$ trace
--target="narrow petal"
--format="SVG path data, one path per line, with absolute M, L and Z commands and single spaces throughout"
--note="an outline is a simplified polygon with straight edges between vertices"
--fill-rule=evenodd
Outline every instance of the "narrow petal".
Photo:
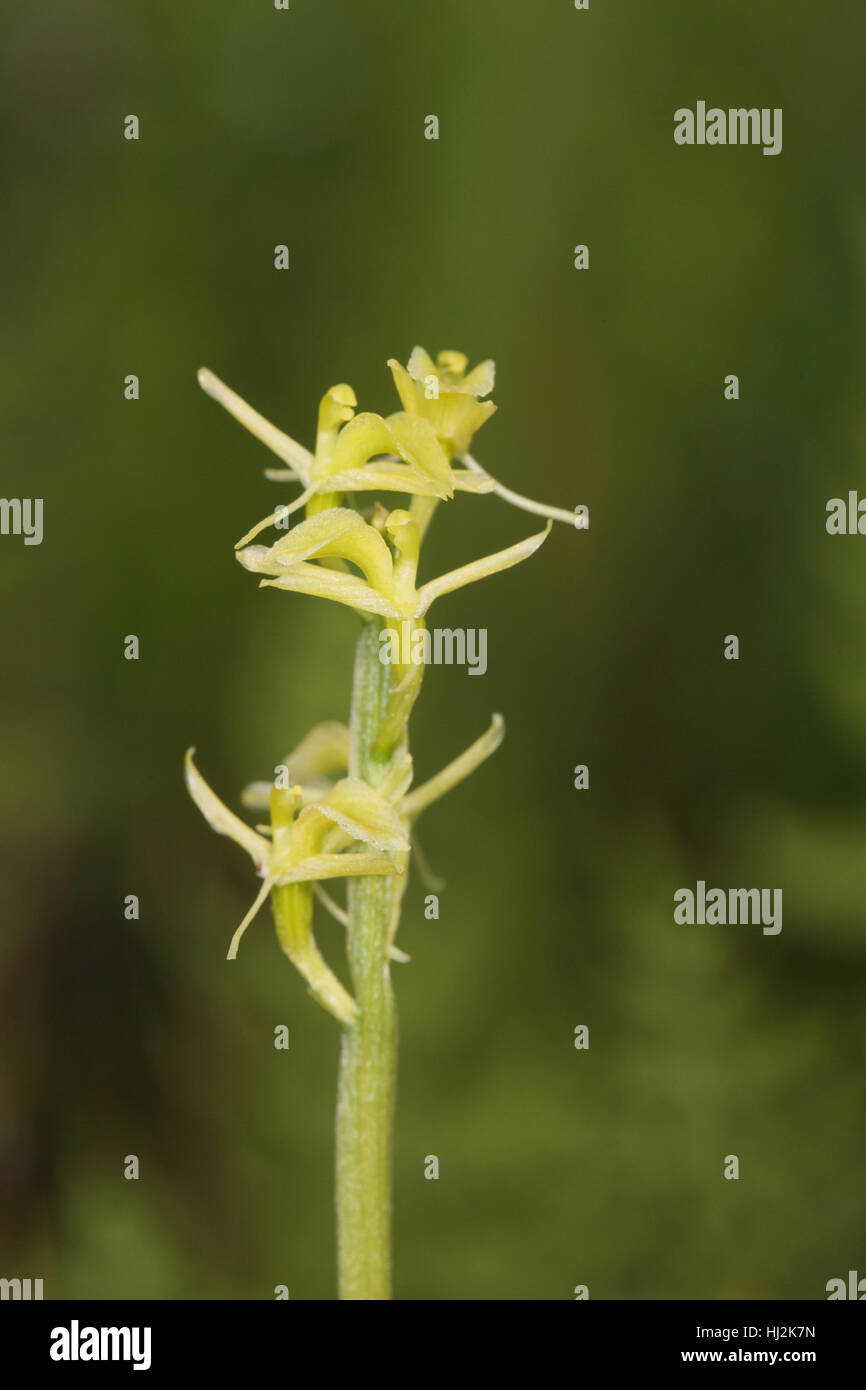
M 418 528 L 419 544 L 423 539 L 439 504 L 437 499 L 413 497 L 410 504 L 410 510 Z
M 482 494 L 490 493 L 496 490 L 495 480 L 486 475 L 474 473 L 470 471 L 455 470 L 452 474 L 455 490 L 469 493 Z
M 206 393 L 216 400 L 256 437 L 296 471 L 304 482 L 308 482 L 314 456 L 295 440 L 275 427 L 208 369 L 202 368 L 197 375 L 199 383 Z
M 315 778 L 324 777 L 348 767 L 349 753 L 349 731 L 346 725 L 338 721 L 327 721 L 315 725 L 290 753 L 282 761 L 290 769 L 290 780 L 304 784 Z
M 423 885 L 427 887 L 428 891 L 434 893 L 440 893 L 446 888 L 446 881 L 440 876 L 435 873 L 429 863 L 416 834 L 413 829 L 412 840 L 412 854 L 419 877 Z
M 262 531 L 282 521 L 303 507 L 315 493 L 317 489 L 313 487 L 306 489 L 295 499 L 291 503 L 283 505 L 270 515 L 258 523 L 235 544 L 235 549 L 239 549 L 247 545 Z
M 451 494 L 450 485 L 448 491 L 410 465 L 384 462 L 372 462 L 359 469 L 351 470 L 328 476 L 327 485 L 336 492 L 392 491 L 415 495 L 435 497 L 445 501 Z M 492 483 L 489 488 L 473 489 L 479 491 L 493 491 Z
M 290 782 L 301 785 L 301 804 L 305 805 L 326 799 L 333 789 L 332 774 L 346 772 L 349 758 L 349 731 L 346 725 L 336 721 L 326 721 L 314 726 L 295 748 L 281 759 L 281 764 L 288 769 Z M 241 794 L 242 804 L 249 809 L 270 812 L 274 783 L 270 781 L 256 781 L 246 785 Z
M 292 868 L 284 871 L 275 882 L 284 884 L 342 877 L 397 874 L 401 872 L 400 866 L 393 860 L 384 855 L 372 852 L 327 854 L 311 856 Z
M 315 896 L 325 908 L 344 928 L 348 929 L 350 924 L 349 914 L 337 904 L 331 895 L 317 883 L 313 883 L 313 891 Z M 400 963 L 409 963 L 411 958 L 407 953 L 391 945 L 388 955 L 391 959 Z
M 226 958 L 230 960 L 236 959 L 240 942 L 247 929 L 266 900 L 274 884 L 274 879 L 266 876 L 252 905 L 233 935 Z
M 388 359 L 387 364 L 391 371 L 397 391 L 404 408 L 407 412 L 414 413 L 418 410 L 419 404 L 416 385 L 404 366 L 395 359 Z
M 535 553 L 547 537 L 553 524 L 549 520 L 545 529 L 506 549 L 463 566 L 423 585 L 417 592 L 418 603 L 413 616 L 419 617 L 425 614 L 434 600 L 442 595 L 456 590 L 495 573 L 508 569 Z
M 405 797 L 402 806 L 403 813 L 414 820 L 430 805 L 439 799 L 465 779 L 496 751 L 504 737 L 504 721 L 501 715 L 494 714 L 489 729 L 466 750 L 432 778 Z
M 401 801 L 412 782 L 413 772 L 413 758 L 408 752 L 404 752 L 396 760 L 378 787 L 379 793 L 388 801 L 395 804 Z
M 399 618 L 406 616 L 402 609 L 386 599 L 363 580 L 351 574 L 328 570 L 314 564 L 299 563 L 277 578 L 261 580 L 262 587 L 274 587 L 290 592 L 298 592 L 328 598 L 364 612 L 386 617 Z M 242 563 L 245 552 L 236 552 Z M 249 547 L 247 551 L 254 551 L 258 547 Z
M 495 362 L 489 358 L 475 367 L 466 375 L 461 383 L 461 389 L 477 397 L 483 397 L 490 394 L 494 388 L 495 382 Z
M 255 811 L 270 811 L 270 797 L 273 787 L 272 783 L 264 781 L 256 781 L 247 785 L 241 792 L 241 802 L 247 809 Z
M 327 910 L 343 927 L 348 929 L 350 920 L 347 912 L 337 904 L 333 897 L 317 882 L 313 882 L 313 893 Z
M 274 783 L 266 781 L 254 781 L 246 786 L 241 793 L 240 800 L 245 808 L 258 812 L 271 810 L 271 800 L 274 789 Z M 301 789 L 300 804 L 305 805 L 325 799 L 332 789 L 333 784 L 328 778 L 314 778 L 304 783 Z M 270 823 L 265 826 L 255 826 L 260 833 L 269 835 L 273 832 Z M 282 761 L 288 765 L 287 760 Z
M 576 518 L 573 512 L 538 502 L 518 494 L 497 481 L 468 453 L 463 453 L 462 460 L 470 470 L 492 483 L 492 490 L 504 500 L 524 511 L 561 521 L 572 526 L 576 526 Z
M 185 764 L 185 777 L 187 789 L 201 812 L 213 830 L 234 840 L 250 855 L 259 871 L 267 864 L 271 849 L 270 844 L 237 816 L 218 798 L 195 767 L 193 759 L 194 749 L 190 748 L 186 753 Z
M 437 368 L 429 354 L 421 346 L 416 346 L 411 353 L 407 366 L 407 370 L 410 377 L 417 382 L 423 382 L 427 376 L 440 376 Z

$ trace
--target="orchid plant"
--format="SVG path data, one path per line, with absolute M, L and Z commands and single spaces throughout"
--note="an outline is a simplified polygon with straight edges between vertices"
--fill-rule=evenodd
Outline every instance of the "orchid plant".
M 319 723 L 279 765 L 274 783 L 253 782 L 242 795 L 244 807 L 268 820 L 251 826 L 222 802 L 198 771 L 191 748 L 186 755 L 186 785 L 211 828 L 233 839 L 250 857 L 262 884 L 231 940 L 227 959 L 235 959 L 241 938 L 269 897 L 279 944 L 307 984 L 310 993 L 342 1026 L 336 1123 L 336 1193 L 339 1297 L 378 1300 L 391 1297 L 391 1178 L 397 1043 L 390 962 L 409 960 L 395 943 L 413 850 L 423 874 L 413 830 L 420 814 L 460 783 L 494 752 L 504 737 L 503 719 L 495 714 L 487 731 L 435 777 L 414 788 L 408 725 L 423 679 L 423 662 L 382 664 L 378 637 L 389 620 L 398 620 L 415 634 L 435 599 L 524 561 L 543 544 L 555 519 L 575 525 L 574 514 L 524 498 L 496 481 L 468 452 L 475 434 L 493 412 L 494 363 L 487 360 L 468 372 L 464 354 L 443 350 L 435 361 L 416 347 L 406 366 L 388 361 L 403 410 L 385 417 L 357 410 L 356 396 L 349 385 L 336 385 L 321 398 L 313 453 L 271 424 L 209 371 L 199 371 L 200 385 L 282 461 L 282 468 L 265 470 L 270 479 L 300 483 L 299 496 L 258 523 L 237 543 L 237 558 L 246 570 L 261 575 L 260 586 L 321 597 L 354 609 L 362 621 L 357 643 L 349 724 Z M 513 505 L 546 518 L 546 528 L 509 547 L 417 584 L 423 538 L 437 507 L 461 492 L 498 495 Z M 320 954 L 312 929 L 316 901 L 346 928 L 350 991 Z M 337 877 L 347 880 L 347 909 L 341 908 L 322 884 Z M 408 507 L 389 508 L 381 499 L 393 493 L 408 498 Z M 269 528 L 281 533 L 267 545 L 252 542 Z M 289 518 L 303 508 L 305 517 L 289 529 Z

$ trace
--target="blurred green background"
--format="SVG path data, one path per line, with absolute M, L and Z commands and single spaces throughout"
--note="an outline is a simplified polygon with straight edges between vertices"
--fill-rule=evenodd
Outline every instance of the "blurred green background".
M 262 478 L 271 457 L 198 390 L 195 369 L 206 363 L 279 425 L 310 445 L 319 395 L 348 380 L 367 410 L 397 408 L 385 358 L 448 346 L 497 361 L 497 415 L 476 439 L 475 455 L 507 484 L 554 503 L 591 507 L 587 534 L 559 527 L 532 562 L 441 602 L 438 624 L 489 629 L 488 675 L 431 668 L 413 724 L 417 774 L 427 777 L 504 712 L 508 737 L 494 760 L 424 820 L 423 848 L 447 881 L 438 922 L 424 920 L 422 886 L 410 889 L 400 939 L 413 961 L 395 970 L 402 1033 L 396 1155 L 396 1296 L 407 1299 L 566 1299 L 584 1282 L 593 1298 L 823 1298 L 826 1281 L 864 1264 L 864 999 L 866 854 L 866 540 L 826 536 L 825 504 L 864 478 L 863 351 L 866 191 L 854 137 L 864 122 L 862 6 L 628 1 L 576 13 L 570 0 L 417 3 L 293 0 L 287 14 L 261 4 L 86 1 L 6 10 L 0 28 L 4 211 L 0 383 L 5 495 L 45 498 L 44 544 L 0 540 L 3 639 L 0 1002 L 0 1275 L 44 1277 L 46 1297 L 211 1298 L 334 1297 L 333 1108 L 339 1029 L 307 996 L 262 914 L 232 967 L 223 954 L 256 885 L 243 854 L 210 833 L 182 790 L 181 755 L 194 742 L 204 774 L 227 800 L 270 769 L 316 720 L 346 716 L 356 619 L 316 600 L 260 591 L 231 558 L 236 538 L 291 493 Z M 439 511 L 427 548 L 426 577 L 529 534 L 533 521 L 494 499 L 463 497 Z M 784 108 L 784 152 L 676 147 L 672 112 L 697 103 Z M 672 893 L 701 878 L 713 885 L 783 887 L 784 928 L 675 926 Z M 318 939 L 345 979 L 340 927 L 323 919 Z M 722 660 L 725 634 L 739 634 L 740 662 Z M 590 245 L 590 271 L 572 268 L 574 244 Z M 123 1181 L 125 1154 L 140 1156 L 141 1180 Z M 741 400 L 723 400 L 726 373 L 740 375 Z M 590 791 L 573 790 L 575 764 L 590 765 Z M 275 244 L 290 246 L 291 271 L 274 271 Z M 137 144 L 121 138 L 126 113 L 142 122 Z M 141 896 L 141 921 L 123 920 L 128 893 Z M 140 636 L 141 660 L 122 659 L 127 633 Z M 141 377 L 140 401 L 123 400 L 127 373 Z M 722 1179 L 727 1153 L 740 1156 L 740 1181 Z M 288 1054 L 272 1047 L 278 1023 L 292 1030 Z M 424 1181 L 424 1155 L 437 1154 L 441 1180 Z M 590 1026 L 589 1052 L 572 1047 L 579 1023 Z M 438 143 L 422 134 L 429 113 L 441 119 Z

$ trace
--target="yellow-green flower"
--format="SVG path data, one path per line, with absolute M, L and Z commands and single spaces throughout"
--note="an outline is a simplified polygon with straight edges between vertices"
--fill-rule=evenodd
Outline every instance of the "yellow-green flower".
M 263 884 L 232 938 L 227 958 L 235 960 L 241 938 L 270 893 L 278 942 L 307 982 L 313 997 L 347 1026 L 357 1018 L 357 1005 L 319 953 L 312 931 L 314 893 L 344 925 L 348 918 L 321 887 L 321 879 L 387 874 L 398 878 L 388 947 L 394 959 L 409 959 L 392 945 L 407 880 L 411 828 L 423 811 L 471 774 L 500 744 L 505 733 L 502 717 L 495 715 L 487 732 L 442 771 L 411 793 L 412 759 L 405 751 L 396 758 L 378 790 L 350 775 L 333 780 L 333 773 L 349 769 L 349 730 L 335 721 L 317 725 L 280 766 L 297 782 L 285 789 L 266 782 L 251 783 L 242 796 L 243 804 L 253 811 L 269 811 L 269 824 L 253 828 L 240 819 L 216 795 L 195 766 L 192 748 L 185 755 L 186 788 L 212 829 L 231 838 L 250 855 Z M 353 850 L 355 844 L 367 845 L 366 850 Z
M 296 499 L 259 524 L 250 535 L 305 506 L 310 513 L 338 503 L 343 493 L 392 491 L 439 500 L 450 499 L 456 490 L 477 493 L 492 492 L 493 482 L 475 470 L 451 468 L 449 457 L 432 424 L 418 415 L 401 411 L 386 418 L 370 412 L 355 413 L 357 402 L 353 389 L 344 383 L 333 387 L 324 395 L 320 403 L 315 453 L 311 452 L 272 425 L 206 368 L 198 373 L 201 387 L 290 466 L 287 470 L 267 470 L 271 479 L 300 481 L 304 489 Z
M 382 528 L 392 544 L 390 548 L 379 529 L 350 508 L 335 507 L 319 513 L 303 521 L 269 547 L 253 545 L 238 550 L 237 557 L 247 570 L 266 575 L 261 585 L 325 597 L 370 614 L 397 619 L 421 619 L 436 598 L 512 566 L 533 554 L 547 537 L 552 525 L 508 548 L 465 565 L 416 588 L 420 541 L 418 524 L 410 512 L 399 508 L 388 513 Z M 336 558 L 355 564 L 363 576 L 324 567 L 315 561 Z
M 400 818 L 385 796 L 357 778 L 343 777 L 317 799 L 309 800 L 300 784 L 269 789 L 270 825 L 254 829 L 246 824 L 218 798 L 195 767 L 192 748 L 186 754 L 186 783 L 192 798 L 214 831 L 230 837 L 248 853 L 263 881 L 256 898 L 232 938 L 227 959 L 235 959 L 241 937 L 271 892 L 279 943 L 308 983 L 313 996 L 343 1022 L 352 1022 L 357 1014 L 356 1005 L 320 954 L 312 934 L 313 884 L 322 879 L 401 873 L 410 844 Z M 405 759 L 396 774 L 400 779 L 392 794 L 403 794 L 411 777 L 411 762 Z M 349 847 L 358 843 L 369 846 L 360 852 Z
M 422 785 L 410 791 L 413 759 L 405 752 L 397 758 L 379 788 L 379 793 L 392 805 L 426 879 L 432 879 L 418 847 L 414 829 L 421 814 L 467 778 L 498 749 L 504 737 L 504 720 L 500 714 L 493 714 L 489 728 L 461 754 Z M 334 787 L 333 774 L 347 772 L 349 763 L 349 729 L 338 722 L 316 725 L 307 738 L 283 761 L 291 775 L 303 783 L 300 800 L 326 797 Z M 410 958 L 394 946 L 402 899 L 408 882 L 408 852 L 404 850 L 393 853 L 400 870 L 395 878 L 389 946 L 391 958 L 404 962 Z M 264 812 L 270 805 L 274 787 L 268 782 L 254 782 L 243 791 L 242 800 L 247 809 Z M 348 926 L 348 916 L 318 883 L 313 883 L 313 891 L 330 913 L 344 926 Z M 444 886 L 439 880 L 431 885 L 438 889 Z
M 492 360 L 486 360 L 467 373 L 468 358 L 463 353 L 451 350 L 439 351 L 435 364 L 424 348 L 415 347 L 405 368 L 393 358 L 387 362 L 406 413 L 430 422 L 438 438 L 452 456 L 462 457 L 468 450 L 473 436 L 497 408 L 492 401 L 481 401 L 494 389 L 495 367 Z

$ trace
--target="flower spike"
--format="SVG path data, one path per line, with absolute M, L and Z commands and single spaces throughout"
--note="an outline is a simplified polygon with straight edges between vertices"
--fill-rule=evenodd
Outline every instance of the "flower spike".
M 427 613 L 439 598 L 523 562 L 545 542 L 554 521 L 575 521 L 569 512 L 527 499 L 498 483 L 470 454 L 476 432 L 493 414 L 494 363 L 487 360 L 470 369 L 466 355 L 450 349 L 433 357 L 417 346 L 405 365 L 389 360 L 401 408 L 386 416 L 359 409 L 355 392 L 344 382 L 320 397 L 314 449 L 308 450 L 278 429 L 205 368 L 198 375 L 203 388 L 274 453 L 283 467 L 266 469 L 267 477 L 300 485 L 287 503 L 246 532 L 236 548 L 236 560 L 265 586 L 330 599 L 364 619 L 356 645 L 349 723 L 319 723 L 274 770 L 274 782 L 252 782 L 240 798 L 257 823 L 248 825 L 218 798 L 187 753 L 185 783 L 212 829 L 238 843 L 256 866 L 258 891 L 232 936 L 227 958 L 235 959 L 246 931 L 269 898 L 279 946 L 306 982 L 310 994 L 343 1025 L 336 1125 L 336 1198 L 340 1298 L 372 1300 L 390 1299 L 390 1220 L 397 1029 L 391 977 L 393 962 L 410 959 L 395 943 L 412 857 L 428 890 L 437 895 L 445 885 L 432 877 L 417 842 L 416 824 L 425 811 L 481 766 L 503 742 L 504 722 L 498 714 L 479 738 L 431 778 L 414 789 L 408 725 L 430 655 L 439 655 L 427 629 Z M 547 521 L 543 531 L 428 579 L 423 566 L 423 541 L 437 509 L 461 493 L 492 494 Z M 344 928 L 351 994 L 323 957 L 312 932 L 316 902 Z M 346 897 L 334 900 L 328 879 L 346 879 Z
M 570 513 L 529 500 L 498 483 L 468 452 L 472 437 L 493 412 L 494 362 L 487 360 L 470 370 L 464 353 L 441 351 L 435 361 L 421 348 L 414 348 L 406 367 L 389 361 L 403 409 L 386 417 L 357 409 L 356 393 L 345 382 L 332 387 L 320 400 L 315 450 L 311 452 L 274 426 L 206 368 L 198 374 L 203 388 L 287 465 L 268 475 L 301 483 L 299 495 L 247 532 L 236 548 L 240 565 L 261 576 L 260 585 L 327 598 L 376 619 L 407 621 L 413 632 L 424 629 L 426 613 L 438 598 L 524 561 L 544 543 L 554 520 L 573 520 Z M 228 957 L 234 960 L 242 937 L 267 898 L 271 898 L 278 939 L 320 1003 L 349 1027 L 357 1018 L 357 1006 L 320 955 L 311 931 L 314 896 L 342 922 L 347 917 L 321 885 L 330 878 L 391 877 L 389 940 L 392 959 L 401 957 L 393 946 L 410 854 L 410 828 L 423 811 L 466 777 L 500 745 L 504 725 L 497 715 L 486 733 L 443 770 L 414 792 L 405 729 L 423 677 L 421 664 L 395 665 L 372 749 L 383 767 L 376 787 L 349 773 L 351 737 L 345 724 L 321 723 L 283 760 L 293 786 L 254 782 L 242 794 L 243 805 L 268 819 L 253 829 L 222 803 L 200 774 L 189 750 L 185 775 L 190 794 L 214 830 L 235 840 L 251 858 L 262 881 L 255 898 L 233 936 Z M 547 518 L 546 529 L 418 585 L 421 544 L 436 507 L 459 492 L 495 493 L 514 505 Z M 369 514 L 343 503 L 344 495 L 401 492 L 411 500 L 408 508 L 386 509 L 378 499 Z M 269 546 L 256 540 L 269 525 L 282 532 Z M 307 515 L 288 531 L 288 519 L 304 507 Z

